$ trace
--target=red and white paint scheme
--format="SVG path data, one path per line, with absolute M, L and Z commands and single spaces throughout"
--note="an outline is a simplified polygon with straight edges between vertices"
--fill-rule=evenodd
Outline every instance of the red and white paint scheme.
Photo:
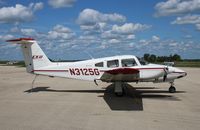
M 94 81 L 96 83 L 97 80 L 100 80 L 104 82 L 110 82 L 114 83 L 115 87 L 115 93 L 118 95 L 123 95 L 123 90 L 124 84 L 130 82 L 152 82 L 156 83 L 167 82 L 171 83 L 171 87 L 169 88 L 169 92 L 175 92 L 176 90 L 173 84 L 175 79 L 182 78 L 188 74 L 184 71 L 174 67 L 162 65 L 152 64 L 144 64 L 140 61 L 139 61 L 137 57 L 132 55 L 126 55 L 109 57 L 73 62 L 51 62 L 47 57 L 34 39 L 30 38 L 21 38 L 17 39 L 9 40 L 7 42 L 15 43 L 20 44 L 22 49 L 25 61 L 26 67 L 27 72 L 38 75 L 44 75 L 54 77 L 59 77 L 75 79 L 84 80 Z

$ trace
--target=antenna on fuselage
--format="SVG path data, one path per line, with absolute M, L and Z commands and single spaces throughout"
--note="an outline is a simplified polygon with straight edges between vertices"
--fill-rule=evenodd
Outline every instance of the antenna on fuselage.
M 84 51 L 91 59 L 95 59 L 94 58 L 89 52 Z

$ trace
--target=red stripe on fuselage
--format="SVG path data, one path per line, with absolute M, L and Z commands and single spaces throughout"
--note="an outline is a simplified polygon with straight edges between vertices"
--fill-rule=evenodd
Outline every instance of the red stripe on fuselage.
M 68 70 L 32 70 L 32 72 L 68 72 Z
M 154 69 L 158 70 L 156 69 L 162 69 L 163 70 L 165 68 L 136 68 L 139 70 L 156 70 Z
M 162 69 L 162 70 L 165 68 L 117 68 L 119 69 L 107 70 L 100 70 L 100 72 L 106 72 L 112 74 L 120 74 L 118 73 L 123 74 L 134 74 L 139 72 L 139 70 L 156 70 L 154 69 L 158 70 L 156 69 Z M 67 72 L 70 70 L 32 70 L 32 72 Z

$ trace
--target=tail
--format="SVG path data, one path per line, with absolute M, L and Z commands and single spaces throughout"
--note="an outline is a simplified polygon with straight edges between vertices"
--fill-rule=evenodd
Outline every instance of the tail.
M 25 63 L 27 72 L 32 73 L 35 71 L 33 70 L 43 69 L 41 68 L 46 67 L 52 64 L 52 63 L 47 57 L 42 50 L 38 44 L 34 39 L 30 38 L 21 38 L 17 39 L 7 40 L 7 42 L 15 43 L 16 44 L 20 44 L 21 46 L 22 51 L 24 56 Z

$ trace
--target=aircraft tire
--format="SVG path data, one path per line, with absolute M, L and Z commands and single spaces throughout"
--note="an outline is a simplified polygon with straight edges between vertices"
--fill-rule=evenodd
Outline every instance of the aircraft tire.
M 175 93 L 176 92 L 176 88 L 174 86 L 170 86 L 169 89 L 170 94 L 171 93 Z

